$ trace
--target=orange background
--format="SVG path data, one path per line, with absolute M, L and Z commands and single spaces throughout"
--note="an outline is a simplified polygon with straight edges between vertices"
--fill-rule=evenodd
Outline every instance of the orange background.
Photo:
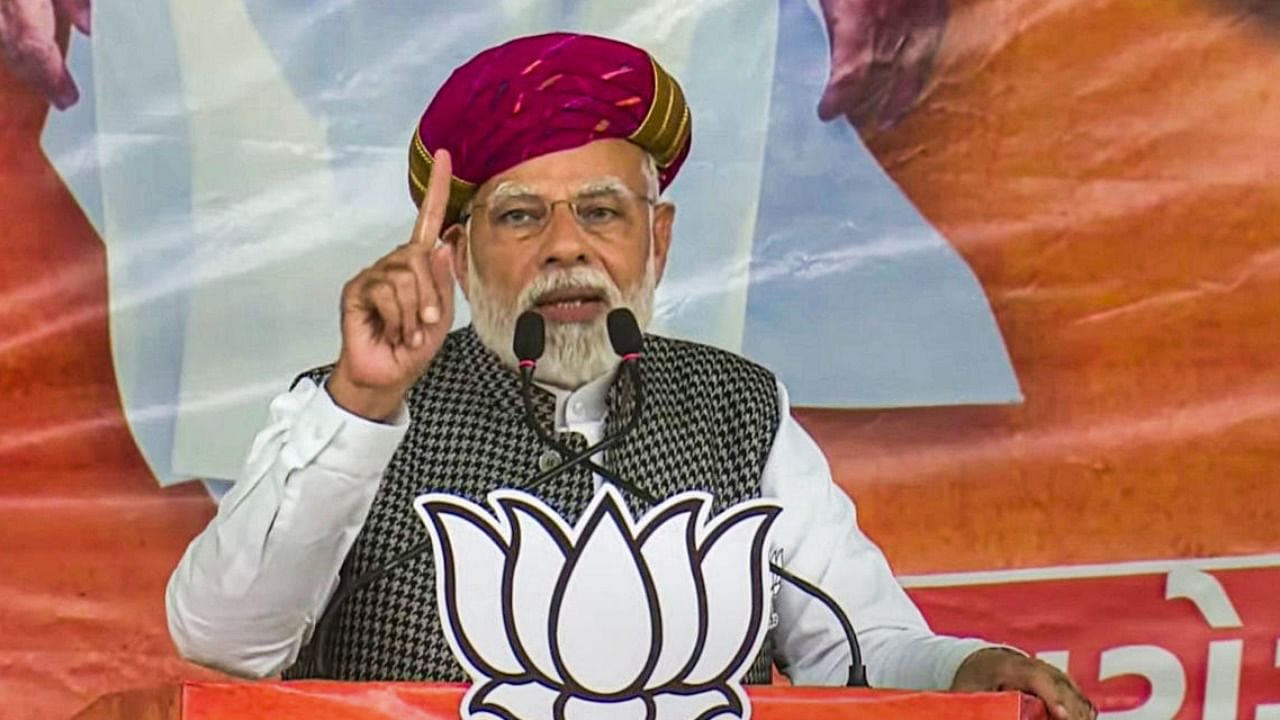
M 899 128 L 870 140 L 871 149 L 921 210 L 962 253 L 987 291 L 1026 399 L 1022 406 L 899 410 L 872 413 L 806 412 L 801 417 L 831 458 L 836 475 L 858 500 L 863 522 L 903 573 L 1280 551 L 1280 84 L 1280 34 L 1231 12 L 1233 3 L 993 0 L 963 4 L 952 16 L 931 95 Z
M 1280 35 L 1221 1 L 975 0 L 955 6 L 930 94 L 898 128 L 869 139 L 870 147 L 927 217 L 957 246 L 986 288 L 1027 400 L 1022 406 L 853 412 L 801 411 L 801 418 L 827 452 L 839 482 L 856 496 L 863 524 L 902 572 L 911 573 L 1280 551 L 1280 243 Z M 102 691 L 212 675 L 177 660 L 164 627 L 163 586 L 185 545 L 211 517 L 214 508 L 198 485 L 158 490 L 124 425 L 112 369 L 106 312 L 106 270 L 102 243 L 38 148 L 38 137 L 48 108 L 0 68 L 0 703 L 6 717 L 64 717 Z

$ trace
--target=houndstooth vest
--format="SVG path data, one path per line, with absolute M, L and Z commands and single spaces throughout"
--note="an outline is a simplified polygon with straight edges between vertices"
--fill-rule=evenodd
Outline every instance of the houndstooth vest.
M 539 473 L 539 460 L 548 449 L 525 423 L 518 376 L 503 366 L 469 327 L 451 333 L 428 371 L 407 396 L 412 421 L 406 436 L 390 462 L 366 520 L 341 569 L 339 589 L 426 539 L 426 530 L 411 504 L 414 498 L 426 492 L 448 492 L 482 504 L 488 492 L 501 487 L 518 487 Z M 715 512 L 760 494 L 761 475 L 779 423 L 776 383 L 771 373 L 737 356 L 702 345 L 646 335 L 641 370 L 645 405 L 639 425 L 625 440 L 606 452 L 604 466 L 661 499 L 691 489 L 707 490 L 717 498 Z M 289 679 L 328 677 L 344 680 L 418 680 L 465 682 L 468 678 L 449 650 L 437 612 L 434 561 L 429 551 L 352 594 L 322 622 L 329 626 L 320 664 L 315 636 L 284 676 Z M 582 513 L 595 491 L 588 471 L 579 467 L 538 487 L 535 493 L 572 523 Z M 610 389 L 605 434 L 616 432 L 632 415 L 634 396 L 626 379 L 618 379 Z M 744 681 L 767 684 L 771 678 L 771 643 L 769 638 Z M 535 387 L 535 408 L 545 428 L 554 428 L 555 399 L 551 394 Z M 586 447 L 585 437 L 564 431 L 557 438 L 577 451 Z M 321 368 L 305 374 L 320 383 L 331 368 Z M 633 514 L 649 509 L 641 500 L 628 498 Z

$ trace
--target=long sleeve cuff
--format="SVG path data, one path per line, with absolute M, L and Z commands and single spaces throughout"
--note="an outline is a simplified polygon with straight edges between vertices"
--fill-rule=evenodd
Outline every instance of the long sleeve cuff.
M 933 661 L 934 675 L 933 687 L 939 689 L 947 689 L 952 686 L 956 673 L 965 660 L 977 651 L 990 648 L 1001 647 L 980 639 L 972 638 L 954 638 L 942 636 L 938 636 L 939 644 L 934 650 L 936 654 Z
M 380 476 L 407 432 L 410 420 L 406 405 L 402 402 L 395 419 L 390 423 L 375 422 L 346 411 L 334 402 L 326 389 L 320 387 L 300 412 L 290 440 L 300 454 L 317 465 L 334 472 L 354 477 Z

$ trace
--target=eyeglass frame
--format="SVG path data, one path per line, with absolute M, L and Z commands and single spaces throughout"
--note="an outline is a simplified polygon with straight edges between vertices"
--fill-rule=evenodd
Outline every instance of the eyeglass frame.
M 587 191 L 570 198 L 564 198 L 552 201 L 534 193 L 523 193 L 512 196 L 516 198 L 536 198 L 544 203 L 547 211 L 546 218 L 536 230 L 521 238 L 534 237 L 544 232 L 550 225 L 556 206 L 562 204 L 569 206 L 571 215 L 578 227 L 585 231 L 595 233 L 583 224 L 577 209 L 577 204 L 589 199 L 593 195 L 599 196 L 607 193 Z M 642 201 L 651 209 L 662 203 L 661 198 L 636 193 L 629 188 L 623 188 L 624 192 L 616 193 L 628 201 Z M 458 223 L 469 227 L 470 222 L 476 215 L 476 211 L 490 206 L 492 202 L 473 203 L 459 214 Z

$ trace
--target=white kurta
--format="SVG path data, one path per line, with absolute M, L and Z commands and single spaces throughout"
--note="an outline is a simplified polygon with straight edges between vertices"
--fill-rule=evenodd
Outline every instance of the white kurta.
M 377 424 L 343 411 L 320 387 L 305 379 L 271 403 L 269 424 L 257 436 L 238 482 L 224 498 L 212 523 L 192 542 L 170 580 L 165 597 L 170 631 L 179 650 L 189 659 L 241 676 L 264 677 L 277 674 L 294 662 L 337 585 L 339 569 L 364 522 L 384 472 L 411 422 L 405 407 L 393 424 Z M 855 625 L 872 686 L 885 688 L 946 689 L 963 659 L 987 642 L 935 635 L 895 579 L 880 549 L 858 529 L 853 501 L 833 482 L 823 452 L 791 415 L 788 394 L 779 384 L 780 425 L 762 476 L 761 493 L 784 508 L 772 531 L 772 548 L 789 571 L 817 584 L 838 601 Z M 778 624 L 773 630 L 777 663 L 795 684 L 843 685 L 851 658 L 841 626 L 825 606 L 784 583 L 774 601 Z M 605 377 L 573 392 L 557 392 L 557 426 L 597 442 L 604 429 L 608 383 Z

